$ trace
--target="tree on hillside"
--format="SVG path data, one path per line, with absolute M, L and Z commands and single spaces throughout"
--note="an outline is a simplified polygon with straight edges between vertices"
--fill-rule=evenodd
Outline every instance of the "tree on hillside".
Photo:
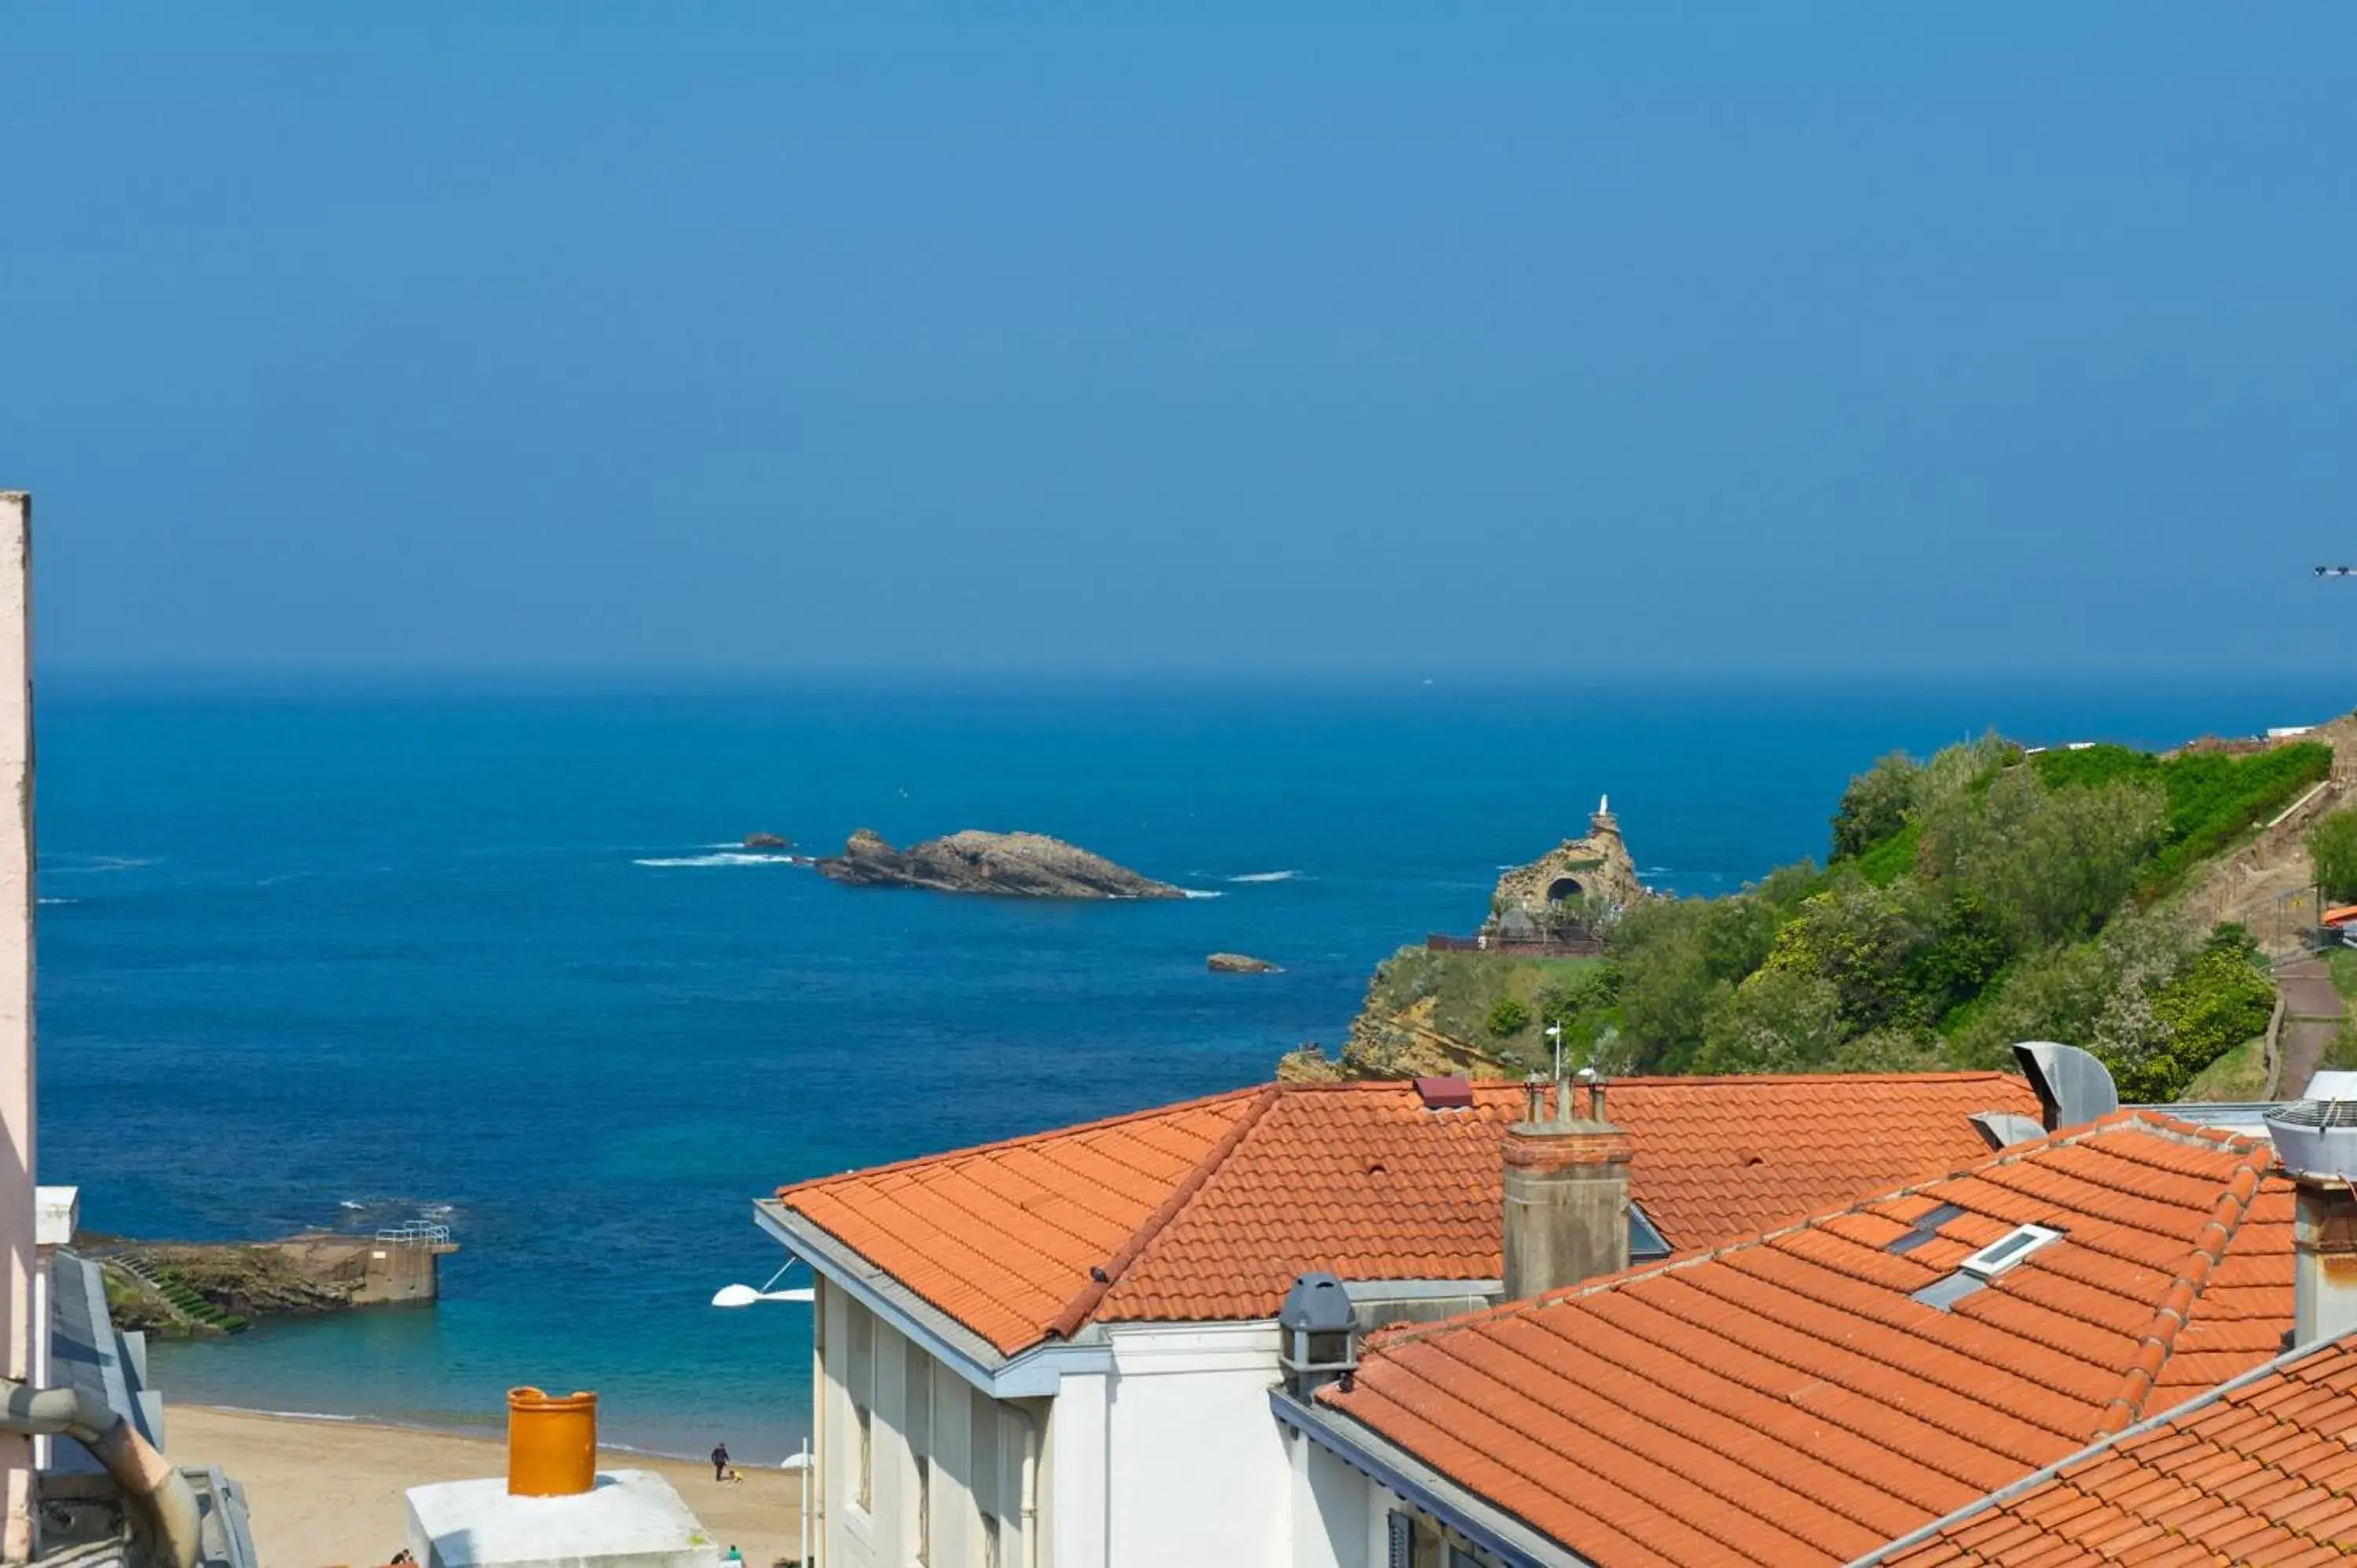
M 2095 787 L 2049 789 L 2031 768 L 2018 767 L 2002 770 L 1984 790 L 1955 795 L 1927 820 L 1922 860 L 1952 891 L 1969 891 L 2021 950 L 2084 937 L 2095 931 L 2133 889 L 2138 870 L 2159 843 L 2166 810 L 2160 789 L 2150 784 L 2125 779 Z
M 2344 809 L 2330 812 L 2312 826 L 2308 835 L 2308 845 L 2313 860 L 2315 883 L 2327 900 L 2342 903 L 2357 897 L 2357 809 Z
M 1845 791 L 1835 816 L 1832 820 L 1832 853 L 1835 859 L 1854 857 L 1900 832 L 1916 805 L 1923 770 L 1902 750 L 1881 757 L 1868 771 L 1855 776 Z

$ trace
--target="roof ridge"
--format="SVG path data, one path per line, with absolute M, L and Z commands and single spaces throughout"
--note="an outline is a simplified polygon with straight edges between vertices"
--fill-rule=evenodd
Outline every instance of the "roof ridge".
M 2214 1204 L 2210 1218 L 2196 1233 L 2192 1250 L 2169 1283 L 2140 1339 L 2136 1361 L 2126 1372 L 2095 1430 L 2096 1434 L 2119 1432 L 2135 1423 L 2173 1351 L 2175 1339 L 2186 1323 L 2212 1273 L 2222 1260 L 2274 1161 L 2272 1145 L 2263 1154 L 2247 1145 L 2237 1151 L 2243 1157 Z M 2151 1118 L 2172 1124 L 2174 1119 Z M 2214 1231 L 2215 1240 L 2204 1240 Z
M 1610 1077 L 1605 1080 L 1609 1088 L 1686 1086 L 1742 1087 L 1768 1090 L 1833 1083 L 1865 1084 L 1918 1084 L 2022 1080 L 2022 1075 L 1997 1069 L 1960 1069 L 1928 1072 L 1684 1074 L 1634 1074 Z M 1374 1078 L 1336 1080 L 1279 1080 L 1271 1086 L 1287 1092 L 1394 1091 L 1409 1089 L 1417 1080 L 1413 1078 Z M 1521 1078 L 1484 1078 L 1462 1073 L 1444 1076 L 1466 1077 L 1474 1088 L 1521 1092 L 1526 1081 Z
M 772 1196 L 782 1199 L 796 1192 L 851 1177 L 868 1178 L 921 1166 L 952 1166 L 975 1157 L 996 1154 L 1023 1146 L 1082 1135 L 1265 1093 L 1274 1084 L 1247 1086 L 1078 1123 L 1049 1128 L 952 1150 L 921 1155 L 874 1165 L 857 1166 L 778 1186 Z
M 1989 1157 L 1958 1169 L 1924 1175 L 1902 1186 L 1861 1197 L 1844 1208 L 1822 1210 L 1787 1224 L 1644 1265 L 1587 1279 L 1559 1290 L 1431 1322 L 1377 1330 L 1367 1341 L 1385 1345 L 1411 1343 L 1444 1330 L 1506 1317 L 1708 1262 L 1726 1255 L 1747 1251 L 1921 1192 L 1941 1184 L 2018 1163 L 2041 1152 L 2075 1145 L 2102 1133 L 2136 1123 L 2159 1135 L 2170 1127 L 2191 1126 L 2148 1112 L 2124 1110 L 2031 1142 L 1993 1152 Z M 2251 1167 L 2247 1157 L 2256 1148 L 2266 1148 L 2272 1158 L 2272 1145 L 2233 1138 L 2233 1151 L 2247 1156 L 2230 1181 L 2230 1190 Z M 2222 1197 L 2204 1230 L 2216 1223 L 2225 1200 Z
M 1179 1213 L 1232 1153 L 1281 1095 L 1283 1086 L 1272 1082 L 1257 1090 L 1254 1101 L 1099 1271 L 1092 1271 L 1092 1279 L 1063 1305 L 1047 1326 L 1047 1333 L 1068 1340 L 1157 1235 Z

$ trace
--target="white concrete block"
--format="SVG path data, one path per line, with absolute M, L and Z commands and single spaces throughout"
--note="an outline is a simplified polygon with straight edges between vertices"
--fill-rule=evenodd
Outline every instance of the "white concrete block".
M 722 1550 L 666 1480 L 654 1473 L 628 1469 L 599 1473 L 594 1490 L 565 1498 L 511 1497 L 502 1477 L 423 1486 L 408 1490 L 408 1547 L 423 1568 L 713 1568 Z
M 70 1245 L 78 1227 L 79 1210 L 79 1187 L 71 1186 L 42 1186 L 36 1188 L 36 1245 L 44 1247 Z

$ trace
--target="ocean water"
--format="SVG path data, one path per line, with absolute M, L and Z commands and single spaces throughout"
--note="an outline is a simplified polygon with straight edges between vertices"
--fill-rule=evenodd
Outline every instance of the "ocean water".
M 2347 684 L 2320 678 L 2233 683 L 1464 687 L 1413 682 L 1340 688 L 878 685 L 688 692 L 154 689 L 125 681 L 51 682 L 38 703 L 40 1179 L 81 1186 L 87 1228 L 148 1238 L 230 1239 L 437 1215 L 457 1232 L 438 1307 L 364 1311 L 156 1350 L 167 1398 L 440 1424 L 495 1425 L 511 1384 L 599 1390 L 609 1436 L 662 1452 L 700 1453 L 720 1437 L 748 1461 L 791 1452 L 807 1419 L 809 1324 L 804 1307 L 709 1308 L 716 1287 L 766 1279 L 781 1258 L 752 1223 L 748 1201 L 781 1182 L 1226 1089 L 1265 1078 L 1284 1049 L 1341 1037 L 1374 962 L 1401 944 L 1477 923 L 1496 871 L 1579 831 L 1605 791 L 1648 878 L 1679 892 L 1719 892 L 1824 847 L 1827 815 L 1846 776 L 1894 746 L 1923 751 L 1993 725 L 2036 742 L 2104 737 L 2150 745 L 2320 718 L 2349 705 Z M 729 848 L 754 829 L 827 850 L 863 825 L 900 842 L 970 826 L 1049 831 L 1208 896 L 1181 902 L 1047 905 L 836 887 L 806 869 Z M 1211 976 L 1202 958 L 1224 948 L 1275 959 L 1279 976 Z

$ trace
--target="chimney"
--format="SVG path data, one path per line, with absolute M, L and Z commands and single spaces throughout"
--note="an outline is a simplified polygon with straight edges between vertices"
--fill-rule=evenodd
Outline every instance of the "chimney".
M 1568 1079 L 1556 1079 L 1555 1114 L 1548 1121 L 1534 1117 L 1507 1129 L 1502 1150 L 1504 1288 L 1509 1300 L 1522 1300 L 1627 1268 L 1629 1260 L 1629 1166 L 1632 1152 L 1625 1133 L 1600 1118 L 1601 1081 L 1583 1072 L 1588 1090 L 1587 1115 L 1579 1115 Z
M 2302 1100 L 2267 1113 L 2264 1118 L 2280 1160 L 2296 1188 L 2294 1347 L 2304 1347 L 2357 1327 L 2357 1190 L 2352 1190 L 2352 1171 L 2357 1169 L 2357 1072 L 2325 1071 L 2312 1077 Z

